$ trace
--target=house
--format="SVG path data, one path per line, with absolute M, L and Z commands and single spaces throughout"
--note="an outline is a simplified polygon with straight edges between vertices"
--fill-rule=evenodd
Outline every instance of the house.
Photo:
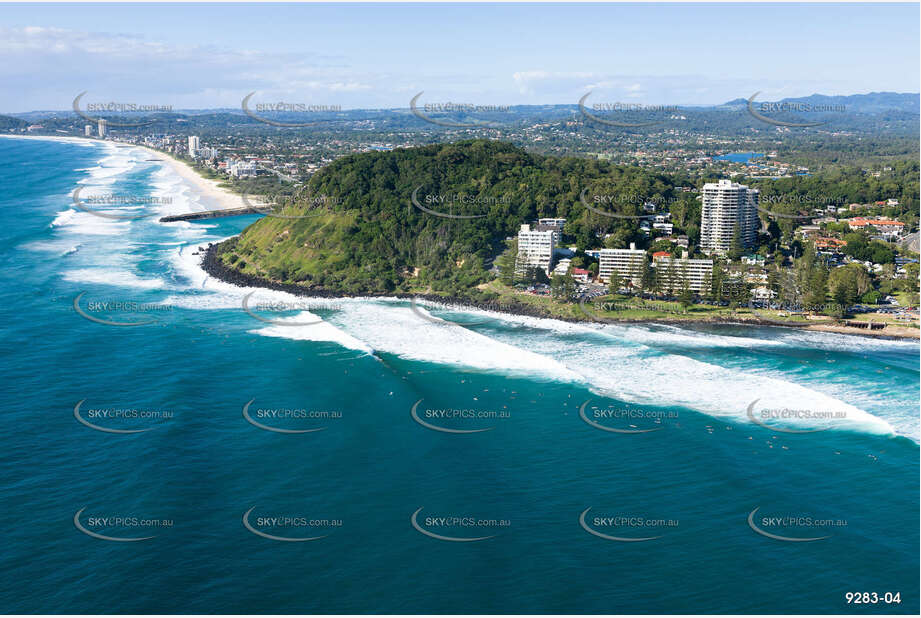
M 817 234 L 821 231 L 820 226 L 816 225 L 804 225 L 799 227 L 796 231 L 801 237 L 806 238 Z
M 816 237 L 814 240 L 816 251 L 825 251 L 836 252 L 847 245 L 847 241 L 835 238 L 827 237 Z
M 751 295 L 753 300 L 771 300 L 776 297 L 776 293 L 768 287 L 764 286 L 759 286 L 751 289 Z
M 749 254 L 741 258 L 742 263 L 749 265 L 759 266 L 763 267 L 765 263 L 765 259 L 763 256 L 756 254 Z
M 893 236 L 901 235 L 904 228 L 904 223 L 898 221 L 887 219 L 869 219 L 862 217 L 855 217 L 847 221 L 851 230 L 861 230 L 873 227 L 883 234 Z
M 573 268 L 571 272 L 573 279 L 579 282 L 583 283 L 587 283 L 590 279 L 590 273 L 587 269 Z

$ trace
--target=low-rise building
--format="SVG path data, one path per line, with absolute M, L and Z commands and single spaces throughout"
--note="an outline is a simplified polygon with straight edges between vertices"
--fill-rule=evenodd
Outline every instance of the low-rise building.
M 831 237 L 816 237 L 814 240 L 815 247 L 817 251 L 836 252 L 847 245 L 847 241 Z
M 678 291 L 686 284 L 691 291 L 699 293 L 704 291 L 704 284 L 712 275 L 713 259 L 688 259 L 685 252 L 682 258 L 675 259 L 667 252 L 656 252 L 653 257 L 653 264 L 656 268 L 659 277 L 665 276 L 664 286 Z
M 749 265 L 761 266 L 763 267 L 765 263 L 765 259 L 763 256 L 756 254 L 750 254 L 742 257 L 741 259 L 742 263 Z
M 898 221 L 886 219 L 869 219 L 862 217 L 856 217 L 847 221 L 851 230 L 860 230 L 872 227 L 876 229 L 880 232 L 887 235 L 901 235 L 904 228 L 904 223 Z
M 571 274 L 574 280 L 583 283 L 587 283 L 590 279 L 591 275 L 589 271 L 585 269 L 573 268 Z
M 568 272 L 571 265 L 571 259 L 567 258 L 564 258 L 559 260 L 553 270 L 552 275 L 564 275 Z
M 634 287 L 640 287 L 642 283 L 642 273 L 646 258 L 646 251 L 635 249 L 635 244 L 631 243 L 629 249 L 601 249 L 598 254 L 599 266 L 599 278 L 602 282 L 609 283 L 612 272 L 616 271 L 622 279 L 631 281 Z

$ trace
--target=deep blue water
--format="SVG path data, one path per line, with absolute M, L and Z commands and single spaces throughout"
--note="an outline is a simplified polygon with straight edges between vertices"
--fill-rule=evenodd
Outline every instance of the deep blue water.
M 265 324 L 242 310 L 243 291 L 211 280 L 195 266 L 198 246 L 239 232 L 253 217 L 160 225 L 158 215 L 209 206 L 138 149 L 0 139 L 2 369 L 7 428 L 0 443 L 0 492 L 8 520 L 0 557 L 0 608 L 6 612 L 258 613 L 363 612 L 396 613 L 918 613 L 919 345 L 773 328 L 568 325 L 544 320 L 494 317 L 469 328 L 428 322 L 401 302 L 350 300 L 311 310 L 321 325 L 299 310 L 283 314 L 300 325 Z M 78 185 L 85 195 L 169 196 L 169 204 L 105 210 L 155 215 L 125 222 L 74 210 L 71 194 Z M 771 406 L 845 411 L 847 419 L 830 424 L 779 420 L 773 430 L 749 422 L 745 406 L 756 399 Z M 901 604 L 846 605 L 847 591 L 900 592 Z M 428 409 L 496 412 L 492 419 L 442 419 Z M 834 520 L 837 525 L 779 525 L 766 518 L 780 515 Z M 492 430 L 462 435 L 435 431 L 414 422 L 410 409 L 419 401 L 420 420 L 447 428 Z M 261 429 L 243 419 L 245 404 L 253 419 L 269 427 L 323 430 L 290 435 Z M 148 410 L 154 418 L 104 418 L 98 410 Z M 243 527 L 243 514 L 252 509 L 248 522 L 259 532 L 287 538 L 324 537 L 313 541 L 287 542 L 265 538 Z M 99 431 L 78 422 L 73 409 L 81 401 L 80 418 L 107 429 L 150 430 L 126 435 Z M 579 408 L 587 399 L 586 417 L 604 427 L 653 432 L 628 434 L 601 430 L 580 419 Z M 306 410 L 312 418 L 272 418 L 258 410 Z M 795 543 L 762 536 L 748 525 L 755 508 L 754 525 L 780 537 L 825 539 Z M 419 508 L 418 527 L 441 536 L 484 540 L 458 543 L 423 535 L 410 521 Z M 104 321 L 154 321 L 140 326 L 113 326 L 84 318 L 73 307 Z M 611 537 L 654 539 L 628 543 L 592 535 L 578 521 L 587 508 L 586 527 Z M 102 302 L 151 303 L 138 311 L 100 307 Z M 288 301 L 285 295 L 257 292 L 253 299 Z M 90 535 L 153 539 L 128 542 L 99 539 Z M 780 430 L 821 427 L 827 431 L 797 434 Z M 622 415 L 612 420 L 592 411 L 593 406 Z M 474 519 L 442 526 L 439 517 Z M 263 306 L 256 315 L 278 318 Z

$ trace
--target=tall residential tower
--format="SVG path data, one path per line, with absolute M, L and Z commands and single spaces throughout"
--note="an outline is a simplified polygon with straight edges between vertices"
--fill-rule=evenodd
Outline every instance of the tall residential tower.
M 758 190 L 727 180 L 721 180 L 717 183 L 708 183 L 704 185 L 702 193 L 703 197 L 701 220 L 701 249 L 707 253 L 726 254 L 732 246 L 734 236 L 738 230 L 742 250 L 754 247 L 760 222 L 757 212 L 759 194 Z

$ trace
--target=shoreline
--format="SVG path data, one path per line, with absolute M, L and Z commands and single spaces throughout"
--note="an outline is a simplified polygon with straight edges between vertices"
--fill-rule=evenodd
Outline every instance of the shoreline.
M 217 256 L 218 250 L 222 243 L 208 243 L 201 259 L 200 267 L 208 275 L 227 284 L 243 287 L 252 287 L 289 293 L 296 296 L 319 298 L 375 298 L 420 299 L 435 303 L 464 305 L 473 308 L 518 316 L 557 320 L 580 324 L 655 324 L 676 325 L 716 324 L 788 328 L 816 332 L 823 332 L 895 340 L 919 340 L 918 330 L 913 334 L 870 332 L 855 328 L 833 325 L 820 325 L 786 326 L 757 318 L 728 319 L 724 317 L 716 318 L 682 319 L 659 318 L 641 319 L 606 319 L 594 320 L 587 316 L 583 319 L 554 315 L 523 303 L 503 303 L 502 308 L 497 308 L 494 303 L 484 303 L 469 299 L 431 294 L 390 293 L 385 295 L 351 294 L 322 289 L 309 289 L 298 285 L 269 281 L 257 276 L 243 273 L 226 266 Z
M 188 164 L 175 158 L 170 154 L 156 150 L 147 146 L 93 138 L 70 136 L 16 135 L 6 134 L 0 134 L 2 138 L 61 142 L 65 143 L 94 144 L 110 145 L 117 148 L 138 148 L 146 151 L 178 175 L 196 191 L 203 200 L 209 202 L 206 206 L 206 210 L 221 210 L 237 208 L 245 208 L 249 205 L 239 195 L 219 186 L 219 181 L 205 178 Z
M 225 266 L 214 254 L 221 243 L 209 243 L 200 266 L 207 274 L 227 283 L 244 287 L 254 287 L 290 293 L 297 296 L 321 298 L 378 298 L 421 299 L 435 303 L 465 305 L 472 308 L 520 316 L 558 320 L 572 323 L 693 325 L 698 324 L 719 324 L 753 326 L 765 326 L 850 335 L 880 339 L 919 341 L 919 329 L 889 325 L 881 331 L 873 331 L 836 324 L 824 324 L 784 325 L 754 317 L 677 319 L 661 318 L 592 319 L 588 316 L 584 319 L 555 315 L 524 303 L 503 303 L 500 309 L 491 302 L 484 303 L 465 298 L 428 294 L 393 293 L 385 295 L 351 294 L 320 289 L 309 289 L 299 285 L 274 282 L 240 272 Z M 202 198 L 209 201 L 210 211 L 248 207 L 242 196 L 219 186 L 217 180 L 205 178 L 189 165 L 167 153 L 142 145 L 92 138 L 71 136 L 19 135 L 0 134 L 0 138 L 51 141 L 86 144 L 108 144 L 114 147 L 143 149 L 177 174 Z

